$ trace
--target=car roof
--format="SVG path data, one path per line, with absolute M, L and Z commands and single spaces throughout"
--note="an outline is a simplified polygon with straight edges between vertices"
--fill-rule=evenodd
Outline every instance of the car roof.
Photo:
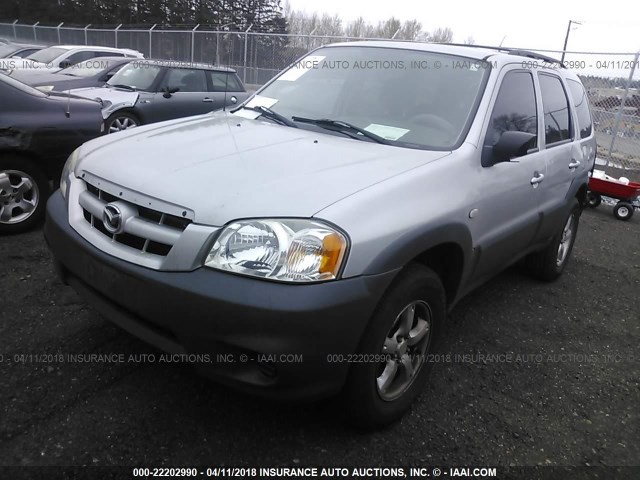
M 100 56 L 102 57 L 97 57 L 79 62 L 80 65 L 87 62 L 106 61 L 112 63 L 121 62 L 126 63 L 138 60 L 144 60 L 142 59 L 138 59 L 130 57 L 114 56 Z
M 118 48 L 101 46 L 89 45 L 67 45 L 53 45 L 44 48 L 56 48 L 68 50 L 80 49 L 85 50 L 89 50 L 110 52 L 129 53 L 138 55 L 142 55 L 141 53 L 135 50 L 126 48 Z
M 326 45 L 326 47 L 361 46 L 403 49 L 439 53 L 453 55 L 479 60 L 487 60 L 490 58 L 496 60 L 501 60 L 507 63 L 511 63 L 534 59 L 542 60 L 547 63 L 560 63 L 559 60 L 531 51 L 516 49 L 499 47 L 476 45 L 469 45 L 449 43 L 436 43 L 401 41 L 382 41 L 367 41 L 345 42 L 337 43 Z
M 345 46 L 376 47 L 400 49 L 412 50 L 430 52 L 447 54 L 466 57 L 481 60 L 491 55 L 497 53 L 493 49 L 481 47 L 474 47 L 446 44 L 435 43 L 400 41 L 387 41 L 383 40 L 377 41 L 365 41 L 343 42 L 330 44 L 323 46 L 328 48 Z
M 232 68 L 203 63 L 184 61 L 158 59 L 137 59 L 136 62 L 140 63 L 144 62 L 145 64 L 176 68 L 186 68 L 207 70 L 231 73 L 236 73 L 236 70 Z
M 9 42 L 8 45 L 10 45 L 14 46 L 18 48 L 38 48 L 42 49 L 47 48 L 46 46 L 33 44 L 27 44 L 21 43 Z

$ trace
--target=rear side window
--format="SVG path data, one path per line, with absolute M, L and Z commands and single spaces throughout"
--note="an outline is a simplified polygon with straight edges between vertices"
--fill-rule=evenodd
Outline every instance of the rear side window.
M 539 74 L 539 78 L 542 98 L 544 114 L 545 143 L 549 146 L 555 143 L 571 139 L 571 121 L 568 98 L 560 79 L 555 76 L 544 74 Z
M 577 121 L 581 139 L 582 138 L 586 138 L 590 136 L 592 132 L 592 119 L 589 107 L 589 104 L 587 96 L 582 84 L 576 81 L 568 79 L 567 83 L 572 96 L 577 115 Z
M 226 90 L 230 92 L 236 92 L 243 91 L 243 89 L 235 74 L 225 72 L 213 71 L 209 71 L 206 73 L 210 76 L 212 87 L 212 92 L 223 92 Z
M 70 62 L 71 66 L 79 63 L 93 58 L 96 56 L 96 52 L 88 51 L 81 51 L 73 54 L 67 57 L 66 60 Z
M 537 113 L 535 91 L 532 74 L 522 71 L 514 71 L 506 74 L 503 80 L 494 106 L 485 140 L 485 146 L 492 146 L 496 144 L 503 133 L 507 131 L 518 131 L 530 133 L 537 136 L 530 141 L 529 149 L 537 148 L 537 142 L 538 120 Z

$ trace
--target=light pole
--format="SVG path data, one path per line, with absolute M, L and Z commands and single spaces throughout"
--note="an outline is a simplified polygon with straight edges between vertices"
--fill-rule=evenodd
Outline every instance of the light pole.
M 566 52 L 568 40 L 571 28 L 572 23 L 578 25 L 582 25 L 582 22 L 570 20 L 568 24 L 567 30 L 564 43 L 563 51 L 561 59 L 561 63 L 564 63 L 564 60 Z

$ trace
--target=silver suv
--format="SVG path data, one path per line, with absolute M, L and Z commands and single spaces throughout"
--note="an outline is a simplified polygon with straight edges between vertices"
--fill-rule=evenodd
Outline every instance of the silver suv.
M 427 374 L 427 357 L 450 309 L 468 292 L 511 264 L 523 260 L 535 276 L 547 281 L 557 278 L 566 267 L 576 235 L 596 147 L 588 103 L 580 79 L 553 60 L 522 51 L 418 43 L 364 42 L 323 46 L 291 66 L 236 109 L 142 127 L 88 142 L 71 155 L 62 174 L 60 191 L 49 200 L 45 233 L 63 278 L 108 319 L 169 353 L 180 354 L 207 376 L 263 395 L 290 399 L 317 398 L 342 393 L 349 417 L 360 425 L 380 426 L 400 418 L 423 388 Z

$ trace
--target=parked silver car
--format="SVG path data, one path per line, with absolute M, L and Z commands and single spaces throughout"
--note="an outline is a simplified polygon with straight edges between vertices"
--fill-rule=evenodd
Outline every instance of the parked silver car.
M 103 103 L 103 114 L 107 133 L 114 133 L 141 125 L 211 112 L 224 106 L 232 106 L 247 99 L 249 94 L 233 69 L 193 63 L 159 60 L 141 60 L 132 62 L 117 73 L 102 87 L 75 89 L 70 92 L 74 95 L 99 100 Z
M 509 265 L 523 259 L 537 278 L 553 281 L 566 268 L 576 236 L 596 147 L 588 104 L 579 78 L 552 60 L 526 52 L 472 47 L 378 41 L 331 45 L 317 49 L 270 82 L 238 109 L 140 128 L 86 143 L 68 159 L 59 191 L 49 202 L 45 233 L 63 278 L 110 320 L 167 352 L 193 354 L 193 364 L 202 372 L 227 383 L 273 397 L 317 398 L 342 392 L 348 417 L 361 425 L 380 426 L 400 418 L 423 388 L 427 377 L 428 356 L 451 308 L 467 293 Z
M 75 45 L 55 45 L 39 50 L 24 58 L 14 58 L 0 59 L 0 70 L 10 74 L 16 71 L 26 70 L 32 73 L 41 74 L 47 74 L 56 73 L 63 69 L 87 60 L 103 57 L 110 57 L 145 58 L 140 52 L 134 50 L 97 46 Z
M 36 73 L 26 70 L 17 71 L 12 73 L 11 77 L 45 92 L 54 91 L 62 92 L 74 89 L 92 87 L 101 87 L 126 64 L 130 63 L 134 59 L 123 57 L 101 57 L 82 62 L 64 69 L 56 73 L 47 73 L 49 74 Z

